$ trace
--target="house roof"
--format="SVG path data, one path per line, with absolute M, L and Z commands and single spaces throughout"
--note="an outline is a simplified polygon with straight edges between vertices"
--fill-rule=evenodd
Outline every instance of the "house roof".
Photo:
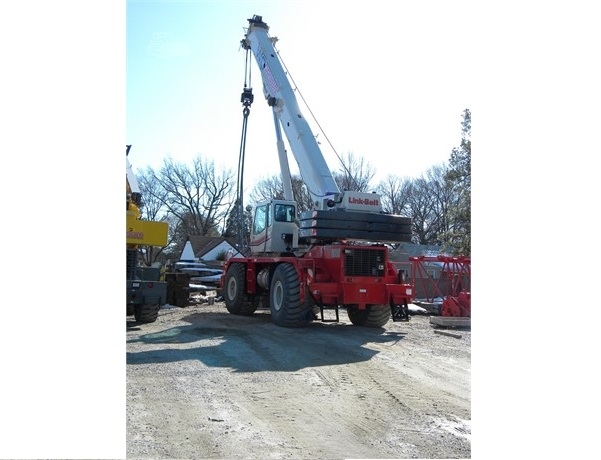
M 409 257 L 426 256 L 435 256 L 440 254 L 440 247 L 435 245 L 425 245 L 410 243 L 401 243 L 396 249 L 390 251 L 390 259 L 393 261 L 401 261 L 405 262 L 409 261 Z
M 227 242 L 230 246 L 235 247 L 234 243 L 226 238 L 222 237 L 212 237 L 196 235 L 190 235 L 188 238 L 192 247 L 194 254 L 196 258 L 200 259 L 206 254 L 219 245 L 224 242 Z

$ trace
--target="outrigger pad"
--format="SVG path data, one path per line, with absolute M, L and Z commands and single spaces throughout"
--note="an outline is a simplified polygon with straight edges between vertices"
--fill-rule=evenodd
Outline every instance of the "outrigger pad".
M 408 311 L 408 306 L 406 305 L 393 305 L 395 306 L 391 306 L 391 309 L 393 322 L 406 322 L 410 320 L 410 317 Z

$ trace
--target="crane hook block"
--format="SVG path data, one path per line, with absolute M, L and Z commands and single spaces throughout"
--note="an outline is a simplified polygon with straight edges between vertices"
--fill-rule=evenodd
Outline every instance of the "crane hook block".
M 246 88 L 246 86 L 243 90 L 241 97 L 241 101 L 242 103 L 245 107 L 249 107 L 252 103 L 254 99 L 254 96 L 252 92 L 252 88 Z

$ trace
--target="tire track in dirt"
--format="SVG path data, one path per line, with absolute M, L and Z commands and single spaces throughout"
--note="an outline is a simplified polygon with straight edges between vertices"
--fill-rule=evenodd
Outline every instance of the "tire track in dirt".
M 423 321 L 412 325 L 394 324 L 381 329 L 361 328 L 350 325 L 341 314 L 340 324 L 315 323 L 306 328 L 292 329 L 275 327 L 264 313 L 248 317 L 235 317 L 213 305 L 211 311 L 172 314 L 138 331 L 128 331 L 127 362 L 128 394 L 128 458 L 417 458 L 470 458 L 469 354 L 459 351 L 449 357 L 444 350 L 461 342 L 436 342 L 437 350 L 429 348 L 431 332 Z

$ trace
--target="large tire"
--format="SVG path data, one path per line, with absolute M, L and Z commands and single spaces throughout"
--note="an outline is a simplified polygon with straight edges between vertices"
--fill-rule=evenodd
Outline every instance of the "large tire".
M 289 263 L 283 263 L 278 265 L 273 274 L 270 286 L 270 306 L 272 322 L 278 326 L 287 327 L 303 327 L 310 323 L 313 317 L 312 312 L 311 305 L 301 302 L 300 295 L 300 284 L 298 275 L 294 266 Z
M 127 304 L 126 309 L 126 316 L 133 316 L 134 314 L 134 305 L 132 304 Z
M 134 316 L 136 323 L 141 324 L 153 323 L 157 320 L 160 308 L 159 304 L 139 304 L 134 306 Z
M 257 306 L 253 306 L 247 297 L 245 292 L 246 280 L 246 269 L 244 264 L 240 263 L 233 263 L 228 268 L 225 279 L 223 294 L 227 310 L 232 314 L 248 316 L 253 314 L 256 310 Z
M 385 305 L 371 305 L 366 307 L 366 309 L 361 310 L 354 306 L 350 306 L 347 308 L 347 312 L 349 319 L 353 325 L 367 327 L 382 327 L 387 324 L 391 316 L 391 311 L 389 306 Z

